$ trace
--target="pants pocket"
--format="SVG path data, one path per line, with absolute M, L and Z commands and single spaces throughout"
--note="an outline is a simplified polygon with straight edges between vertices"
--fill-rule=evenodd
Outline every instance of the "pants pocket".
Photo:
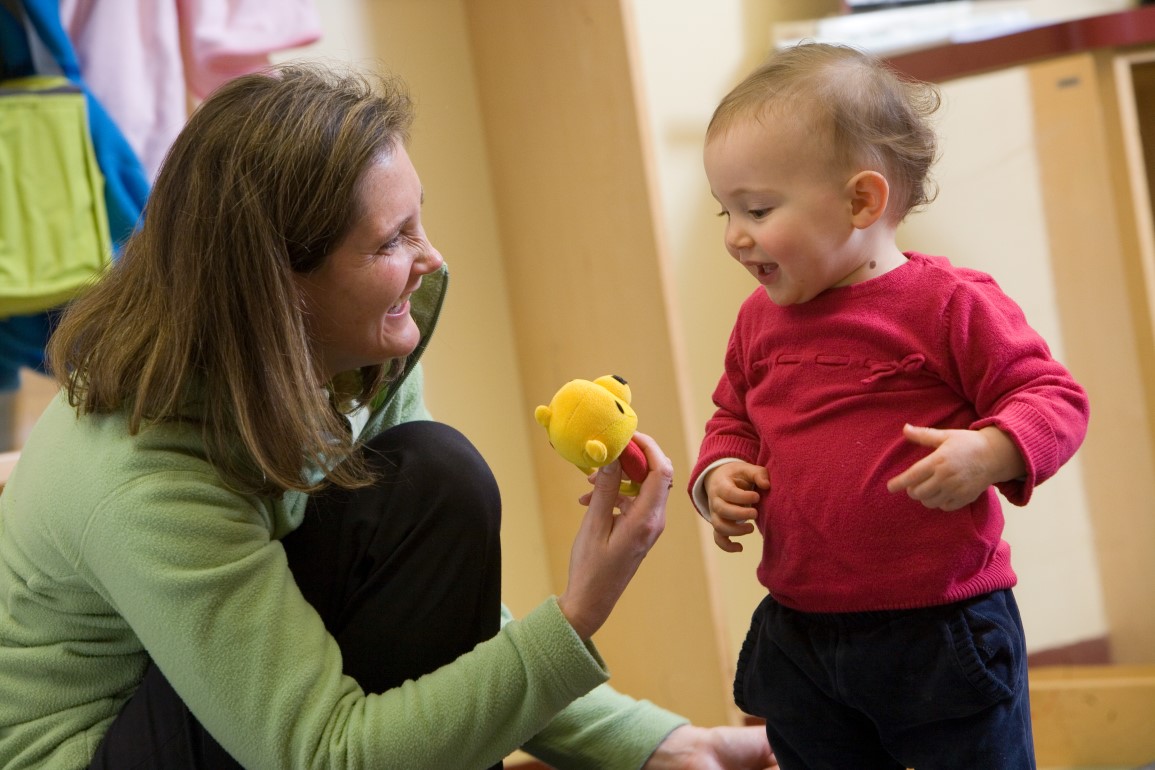
M 1025 649 L 1022 630 L 1017 610 L 1008 592 L 997 592 L 979 601 L 963 606 L 950 623 L 950 630 L 958 662 L 966 679 L 977 692 L 993 703 L 1012 697 L 1024 683 Z
M 746 696 L 746 680 L 749 667 L 757 656 L 755 652 L 762 629 L 766 599 L 752 613 L 751 623 L 741 647 L 737 661 L 733 690 L 734 701 L 738 708 L 745 713 L 757 716 L 762 716 L 752 711 Z M 758 665 L 755 659 L 752 664 Z
M 852 704 L 886 724 L 910 726 L 968 718 L 1008 700 L 1025 687 L 1025 655 L 1016 612 L 1008 611 L 1007 600 L 998 593 L 949 606 L 912 611 L 865 634 L 852 636 L 843 652 L 853 663 Z

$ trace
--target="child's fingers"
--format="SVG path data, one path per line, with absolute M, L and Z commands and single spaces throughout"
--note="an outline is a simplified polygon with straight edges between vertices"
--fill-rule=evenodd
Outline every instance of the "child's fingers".
M 887 481 L 887 490 L 893 493 L 905 490 L 909 490 L 927 481 L 934 476 L 934 465 L 925 459 L 915 463 L 905 471 Z
M 716 515 L 731 520 L 750 520 L 757 517 L 757 510 L 750 505 L 737 504 L 733 504 L 723 499 L 715 499 L 710 501 L 710 512 Z
M 752 490 L 746 490 L 736 487 L 733 487 L 720 490 L 716 497 L 721 501 L 732 506 L 743 507 L 751 507 L 757 505 L 760 499 L 761 495 L 758 491 Z
M 739 537 L 751 534 L 755 529 L 754 525 L 748 522 L 739 523 L 729 522 L 725 520 L 714 520 L 712 522 L 715 532 L 728 537 Z
M 756 528 L 753 522 L 749 521 L 737 521 L 724 518 L 716 515 L 712 515 L 709 520 L 713 528 L 725 535 L 730 536 L 744 536 L 754 532 Z
M 946 441 L 949 436 L 949 432 L 944 430 L 929 427 L 906 424 L 903 428 L 904 437 L 911 442 L 925 447 L 936 448 Z
M 761 490 L 768 490 L 770 487 L 770 481 L 768 471 L 764 466 L 746 465 L 743 472 L 737 474 L 736 481 L 740 482 L 741 488 L 754 491 Z
M 716 531 L 714 531 L 714 538 L 716 545 L 724 551 L 731 553 L 741 552 L 744 549 L 741 543 L 730 540 L 730 538 Z

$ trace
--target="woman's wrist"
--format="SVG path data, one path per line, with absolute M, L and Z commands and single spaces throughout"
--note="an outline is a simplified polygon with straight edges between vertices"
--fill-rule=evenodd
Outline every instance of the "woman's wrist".
M 580 611 L 573 606 L 573 602 L 564 591 L 557 599 L 558 606 L 562 614 L 578 636 L 585 642 L 589 641 L 593 634 L 593 629 L 590 628 L 590 624 L 585 622 Z
M 643 766 L 642 770 L 681 770 L 687 767 L 687 763 L 700 749 L 707 734 L 706 729 L 687 724 L 675 728 L 657 747 Z

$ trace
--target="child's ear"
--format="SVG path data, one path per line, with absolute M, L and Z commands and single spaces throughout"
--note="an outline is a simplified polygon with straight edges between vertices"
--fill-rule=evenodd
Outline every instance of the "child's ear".
M 889 198 L 889 184 L 883 175 L 873 170 L 864 170 L 854 175 L 846 185 L 851 207 L 852 225 L 858 229 L 866 229 L 884 216 Z

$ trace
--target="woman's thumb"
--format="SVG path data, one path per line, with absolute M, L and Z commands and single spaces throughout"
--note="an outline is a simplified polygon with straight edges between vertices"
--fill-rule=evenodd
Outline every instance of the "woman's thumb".
M 607 496 L 611 503 L 616 500 L 621 479 L 621 466 L 617 459 L 599 468 L 594 477 L 594 499 Z

